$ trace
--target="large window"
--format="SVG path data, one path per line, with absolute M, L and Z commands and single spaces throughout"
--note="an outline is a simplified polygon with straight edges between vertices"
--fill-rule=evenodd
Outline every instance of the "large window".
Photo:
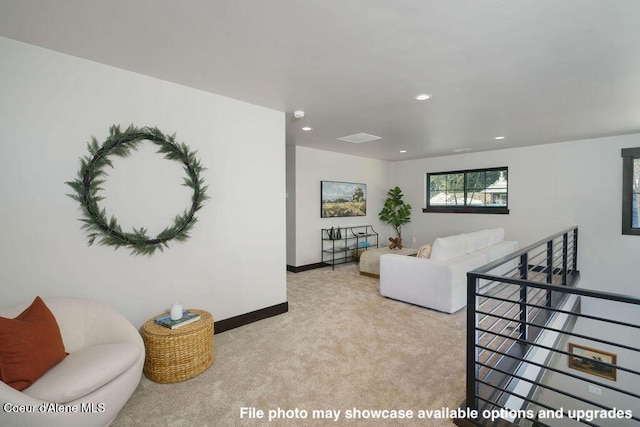
M 622 149 L 623 165 L 623 181 L 622 186 L 623 190 L 622 213 L 622 234 L 635 235 L 640 235 L 640 224 L 639 220 L 640 202 L 640 148 L 631 148 L 627 149 Z
M 508 167 L 499 167 L 498 168 L 480 169 L 431 173 L 427 173 L 426 207 L 423 212 L 479 213 L 508 214 Z

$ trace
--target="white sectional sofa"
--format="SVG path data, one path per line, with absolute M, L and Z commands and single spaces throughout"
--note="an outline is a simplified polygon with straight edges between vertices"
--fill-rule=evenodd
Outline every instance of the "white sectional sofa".
M 391 254 L 380 256 L 380 292 L 383 296 L 448 313 L 453 313 L 466 306 L 466 294 L 467 272 L 509 254 L 518 249 L 518 242 L 504 240 L 504 228 L 498 228 L 436 239 L 433 243 L 430 258 L 414 257 Z M 503 266 L 503 270 L 515 267 L 514 265 Z

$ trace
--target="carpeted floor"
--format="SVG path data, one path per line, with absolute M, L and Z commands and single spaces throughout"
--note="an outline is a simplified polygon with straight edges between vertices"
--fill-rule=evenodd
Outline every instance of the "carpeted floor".
M 465 309 L 450 315 L 387 299 L 379 295 L 379 280 L 359 275 L 357 264 L 345 264 L 334 269 L 326 268 L 287 274 L 289 309 L 288 313 L 215 335 L 215 358 L 213 366 L 195 379 L 175 384 L 156 384 L 143 377 L 139 386 L 111 426 L 313 426 L 336 425 L 382 426 L 452 426 L 452 421 L 431 413 L 427 419 L 419 419 L 421 410 L 456 409 L 464 399 L 465 327 Z M 411 419 L 397 420 L 376 418 L 372 410 L 387 410 L 377 416 L 401 415 L 400 411 L 413 411 Z M 336 413 L 332 412 L 331 419 L 321 419 L 331 411 L 340 411 L 335 422 Z

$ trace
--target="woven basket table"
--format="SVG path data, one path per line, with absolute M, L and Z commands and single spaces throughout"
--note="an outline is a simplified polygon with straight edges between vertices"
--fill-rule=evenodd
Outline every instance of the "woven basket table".
M 142 334 L 146 352 L 146 357 L 143 370 L 144 374 L 151 380 L 160 383 L 172 383 L 184 381 L 195 377 L 203 372 L 212 365 L 214 356 L 214 329 L 212 315 L 206 311 L 194 309 L 188 310 L 200 315 L 201 319 L 175 329 L 171 329 L 158 325 L 154 321 L 159 315 L 149 320 L 143 325 Z

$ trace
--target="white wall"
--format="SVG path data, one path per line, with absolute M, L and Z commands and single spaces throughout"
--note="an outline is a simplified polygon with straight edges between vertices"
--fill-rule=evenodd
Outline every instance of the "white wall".
M 290 224 L 288 239 L 295 239 L 295 258 L 288 257 L 287 264 L 293 266 L 302 266 L 321 262 L 321 229 L 335 226 L 372 225 L 379 234 L 380 245 L 384 245 L 390 235 L 391 229 L 379 222 L 378 215 L 386 199 L 386 194 L 390 187 L 389 180 L 389 163 L 377 160 L 301 147 L 295 147 L 295 159 L 290 159 L 290 172 L 294 168 L 295 178 L 295 197 L 289 196 L 289 203 L 295 203 L 295 223 L 293 233 Z M 363 183 L 367 184 L 367 215 L 363 217 L 333 218 L 321 218 L 320 190 L 322 180 Z
M 295 265 L 296 253 L 296 242 L 295 238 L 296 234 L 296 178 L 295 168 L 296 146 L 288 146 L 286 149 L 286 232 L 286 253 L 287 265 L 291 266 Z
M 634 134 L 537 146 L 396 162 L 391 163 L 300 147 L 290 147 L 288 155 L 288 173 L 296 178 L 288 184 L 289 206 L 295 206 L 295 220 L 289 216 L 287 265 L 300 266 L 320 262 L 319 229 L 337 225 L 374 224 L 381 235 L 379 240 L 384 244 L 391 233 L 388 226 L 379 223 L 377 216 L 389 187 L 400 185 L 407 201 L 413 206 L 412 222 L 403 227 L 403 236 L 406 243 L 415 246 L 431 242 L 437 237 L 499 226 L 505 227 L 508 238 L 518 240 L 522 247 L 572 225 L 579 225 L 579 267 L 582 273 L 581 286 L 633 295 L 640 294 L 635 284 L 640 272 L 640 265 L 636 261 L 640 248 L 640 237 L 621 235 L 621 178 L 622 170 L 621 149 L 640 145 L 640 134 Z M 422 213 L 425 204 L 425 180 L 427 172 L 493 167 L 509 166 L 509 215 Z M 322 180 L 361 182 L 368 183 L 368 216 L 363 218 L 320 219 L 320 184 Z
M 138 326 L 176 301 L 212 312 L 216 321 L 286 302 L 285 243 L 285 121 L 282 113 L 6 39 L 0 38 L 0 287 L 0 304 L 6 306 L 43 296 L 66 295 L 91 298 L 112 305 Z M 157 127 L 165 133 L 177 133 L 177 138 L 196 150 L 206 170 L 203 175 L 209 187 L 209 196 L 187 243 L 170 242 L 170 248 L 151 257 L 131 256 L 127 250 L 94 245 L 88 248 L 81 229 L 79 205 L 65 194 L 72 192 L 65 182 L 75 179 L 80 157 L 88 154 L 86 143 L 93 135 L 103 142 L 111 124 Z M 170 225 L 173 216 L 188 208 L 190 189 L 180 186 L 184 174 L 177 163 L 157 158 L 146 142 L 131 158 L 118 160 L 107 181 L 109 196 L 104 206 L 119 218 L 123 225 L 152 226 Z
M 506 227 L 506 238 L 517 240 L 524 246 L 572 225 L 579 225 L 579 268 L 582 274 L 581 286 L 638 296 L 637 279 L 640 275 L 640 265 L 637 261 L 640 250 L 640 237 L 621 235 L 621 183 L 622 169 L 621 148 L 640 146 L 640 134 L 628 135 L 512 149 L 508 149 L 392 163 L 391 181 L 400 185 L 412 205 L 416 207 L 412 222 L 406 226 L 405 237 L 416 236 L 419 243 L 430 243 L 437 237 L 499 226 Z M 425 206 L 425 181 L 427 172 L 494 167 L 509 166 L 509 215 L 421 213 L 421 208 Z

